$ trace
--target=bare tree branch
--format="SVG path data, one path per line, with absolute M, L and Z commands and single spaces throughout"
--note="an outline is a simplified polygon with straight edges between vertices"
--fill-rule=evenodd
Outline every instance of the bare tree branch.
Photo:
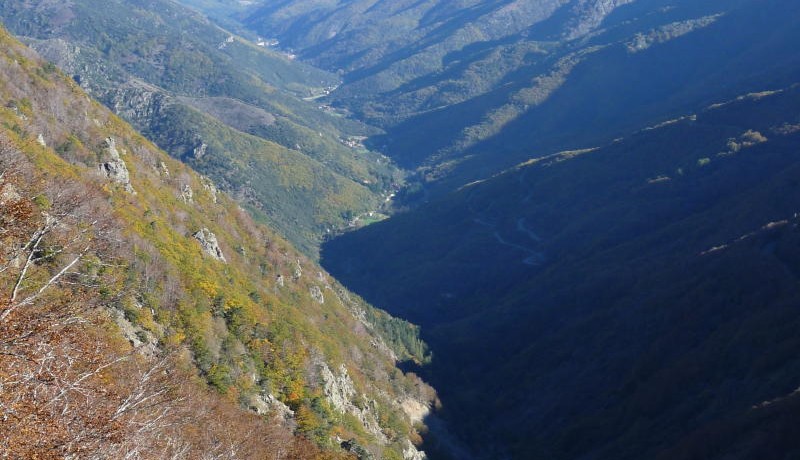
M 82 259 L 82 258 L 89 250 L 91 246 L 87 246 L 69 263 L 64 267 L 49 280 L 35 293 L 29 296 L 23 300 L 17 303 L 13 303 L 6 308 L 0 316 L 0 321 L 4 321 L 8 316 L 11 313 L 18 308 L 24 306 L 32 304 L 37 299 L 56 282 L 71 268 Z
M 25 246 L 25 250 L 29 251 L 25 264 L 18 276 L 10 297 L 10 303 L 12 303 L 16 300 L 20 287 L 25 279 L 26 274 L 33 263 L 34 254 L 35 254 L 42 240 L 48 231 L 48 226 L 46 226 L 34 233 L 34 234 L 29 243 Z M 0 319 L 1 321 L 5 316 L 4 314 Z

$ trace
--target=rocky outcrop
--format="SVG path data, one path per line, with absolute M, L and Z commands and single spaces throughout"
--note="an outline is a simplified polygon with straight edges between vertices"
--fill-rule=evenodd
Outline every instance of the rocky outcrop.
M 109 80 L 118 75 L 118 71 L 109 67 L 103 60 L 98 52 L 90 47 L 83 47 L 67 41 L 62 38 L 38 39 L 26 37 L 22 40 L 34 49 L 43 57 L 56 65 L 66 74 L 71 76 L 85 90 L 89 93 L 99 97 L 108 91 L 104 88 L 111 87 L 115 88 L 119 85 L 110 84 Z M 66 6 L 68 2 L 61 2 Z
M 186 203 L 193 203 L 193 191 L 190 185 L 188 184 L 184 184 L 181 191 L 181 199 Z
M 98 167 L 101 173 L 109 179 L 123 186 L 127 193 L 136 194 L 131 184 L 130 177 L 126 164 L 121 158 L 120 154 L 116 147 L 116 141 L 112 138 L 106 138 L 104 145 L 104 156 L 108 157 L 109 161 L 101 163 Z
M 252 399 L 250 405 L 252 410 L 261 415 L 268 415 L 277 420 L 282 424 L 286 426 L 294 425 L 294 411 L 285 404 L 277 399 L 274 395 L 267 393 L 256 396 Z
M 324 392 L 329 401 L 335 408 L 341 412 L 347 412 L 351 404 L 351 400 L 356 393 L 353 383 L 345 366 L 341 365 L 339 371 L 339 376 L 335 375 L 327 364 L 323 362 L 320 365 L 320 374 L 323 380 L 324 388 Z
M 105 140 L 104 147 L 106 151 L 111 157 L 111 158 L 118 159 L 121 157 L 120 153 L 116 146 L 116 140 L 110 137 Z
M 199 143 L 201 144 L 197 146 L 192 150 L 191 155 L 194 159 L 200 159 L 205 156 L 207 152 L 208 146 L 206 143 Z
M 156 356 L 158 352 L 158 340 L 154 334 L 146 330 L 141 327 L 130 322 L 123 311 L 118 309 L 111 309 L 110 312 L 112 318 L 118 327 L 121 334 L 131 345 L 135 349 L 139 352 L 147 356 Z M 144 308 L 143 305 L 136 303 L 133 308 L 139 309 Z
M 318 286 L 312 286 L 309 290 L 311 296 L 313 300 L 320 304 L 324 304 L 325 300 L 323 294 L 321 290 Z
M 215 234 L 206 228 L 205 227 L 192 235 L 201 245 L 204 252 L 216 260 L 227 263 L 226 259 L 219 245 Z
M 168 97 L 159 88 L 137 80 L 132 80 L 121 86 L 110 91 L 110 94 L 102 98 L 109 101 L 109 104 L 115 113 L 124 118 L 133 122 L 141 127 L 146 126 L 159 115 L 168 103 Z
M 374 436 L 381 444 L 389 442 L 377 421 L 376 415 L 375 401 L 370 400 L 364 395 L 359 395 L 345 365 L 341 365 L 338 370 L 338 374 L 334 374 L 326 362 L 319 362 L 318 366 L 323 383 L 323 391 L 326 397 L 333 407 L 341 413 L 348 413 L 356 417 L 367 431 Z M 355 398 L 360 398 L 357 406 Z
M 403 456 L 404 460 L 427 460 L 427 456 L 424 451 L 419 451 L 409 440 L 405 440 L 405 445 L 403 449 Z

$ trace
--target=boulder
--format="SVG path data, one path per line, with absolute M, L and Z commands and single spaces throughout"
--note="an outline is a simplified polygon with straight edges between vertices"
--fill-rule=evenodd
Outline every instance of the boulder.
M 227 262 L 220 248 L 215 234 L 206 228 L 203 228 L 192 235 L 201 245 L 204 252 L 216 260 L 224 262 Z

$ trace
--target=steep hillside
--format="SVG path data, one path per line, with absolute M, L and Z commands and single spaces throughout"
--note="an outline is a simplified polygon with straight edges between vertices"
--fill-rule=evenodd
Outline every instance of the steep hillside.
M 799 452 L 791 420 L 797 416 L 794 391 L 798 386 L 797 334 L 798 270 L 798 148 L 800 144 L 800 88 L 793 86 L 779 91 L 751 94 L 686 115 L 597 148 L 564 152 L 528 161 L 502 174 L 470 185 L 418 209 L 332 241 L 323 250 L 323 264 L 339 279 L 374 303 L 421 324 L 436 358 L 427 372 L 440 390 L 446 416 L 483 458 L 704 458 L 792 458 Z
M 783 0 L 691 1 L 687 0 L 579 1 L 510 0 L 489 2 L 463 1 L 395 2 L 368 0 L 347 2 L 268 2 L 246 23 L 265 34 L 273 32 L 284 46 L 294 48 L 301 57 L 330 70 L 343 69 L 344 84 L 331 94 L 329 101 L 387 129 L 387 134 L 370 140 L 406 168 L 419 168 L 420 179 L 433 192 L 445 192 L 513 166 L 534 154 L 545 155 L 569 148 L 584 148 L 622 136 L 646 122 L 658 123 L 705 103 L 765 88 L 787 86 L 798 79 L 797 22 L 800 11 L 796 3 Z
M 385 157 L 362 147 L 356 140 L 377 130 L 320 109 L 318 102 L 300 100 L 321 95 L 337 84 L 337 78 L 224 30 L 184 7 L 170 1 L 110 1 L 98 9 L 93 1 L 63 3 L 7 1 L 0 2 L 0 18 L 12 31 L 68 73 L 88 91 L 176 157 L 181 158 L 248 203 L 307 254 L 315 254 L 317 244 L 325 233 L 348 226 L 356 215 L 378 210 L 402 177 Z M 289 188 L 276 174 L 296 179 L 297 185 Z M 320 179 L 319 184 L 306 185 L 309 170 Z
M 88 458 L 156 457 L 193 458 L 338 458 L 345 448 L 363 458 L 420 458 L 411 441 L 419 439 L 414 427 L 423 418 L 436 395 L 414 374 L 405 374 L 394 365 L 399 361 L 425 361 L 427 353 L 415 327 L 373 308 L 348 291 L 269 228 L 259 224 L 210 181 L 172 159 L 83 92 L 73 81 L 0 30 L 0 287 L 3 299 L 0 303 L 0 418 L 0 449 L 23 458 L 62 456 Z

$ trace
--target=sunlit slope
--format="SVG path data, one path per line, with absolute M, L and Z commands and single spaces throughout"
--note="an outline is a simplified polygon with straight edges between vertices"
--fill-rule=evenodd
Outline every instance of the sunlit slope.
M 146 353 L 172 353 L 186 357 L 193 367 L 187 371 L 198 375 L 217 395 L 265 416 L 278 416 L 300 436 L 308 438 L 325 449 L 339 450 L 335 435 L 389 459 L 410 448 L 409 439 L 417 439 L 412 426 L 433 396 L 432 390 L 412 375 L 404 375 L 394 364 L 400 360 L 424 360 L 426 352 L 414 326 L 374 309 L 349 292 L 270 228 L 256 223 L 237 203 L 216 188 L 213 182 L 168 156 L 97 102 L 92 101 L 74 82 L 0 30 L 0 137 L 10 150 L 22 154 L 48 184 L 63 183 L 67 195 L 73 183 L 94 193 L 85 196 L 107 207 L 102 216 L 118 228 L 112 265 L 74 265 L 95 274 L 114 269 L 113 285 L 97 285 L 91 290 L 126 339 Z M 53 201 L 43 195 L 33 201 L 45 217 L 62 196 L 56 193 Z M 55 248 L 39 264 L 60 263 L 59 254 L 72 247 Z M 75 234 L 90 232 L 95 224 L 85 219 Z M 80 270 L 68 280 L 83 282 Z M 402 408 L 415 408 L 407 414 Z

